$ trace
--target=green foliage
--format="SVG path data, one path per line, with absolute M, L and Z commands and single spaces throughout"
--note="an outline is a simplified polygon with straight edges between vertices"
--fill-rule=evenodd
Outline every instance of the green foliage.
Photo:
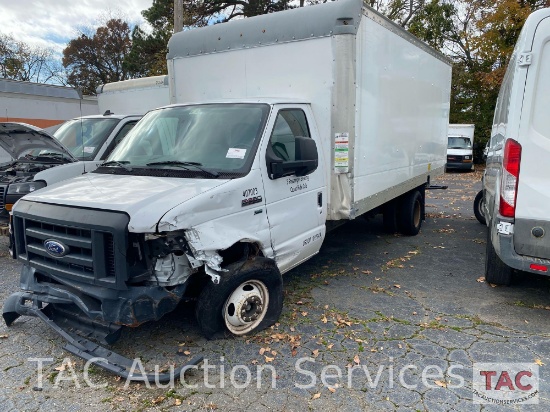
M 83 33 L 75 39 L 71 40 L 63 51 L 63 65 L 68 71 L 67 79 L 69 84 L 80 88 L 84 94 L 95 95 L 97 87 L 101 84 L 129 79 L 133 73 L 129 71 L 124 61 L 130 50 L 131 44 L 129 24 L 119 19 L 110 19 L 105 26 L 100 27 L 93 33 L 87 34 Z

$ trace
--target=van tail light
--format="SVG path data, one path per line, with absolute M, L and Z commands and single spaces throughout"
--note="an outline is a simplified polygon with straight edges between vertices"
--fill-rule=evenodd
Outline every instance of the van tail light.
M 515 211 L 520 168 L 521 150 L 521 145 L 516 141 L 512 139 L 508 139 L 505 144 L 504 153 L 502 178 L 501 179 L 500 202 L 500 214 L 505 217 L 515 217 Z

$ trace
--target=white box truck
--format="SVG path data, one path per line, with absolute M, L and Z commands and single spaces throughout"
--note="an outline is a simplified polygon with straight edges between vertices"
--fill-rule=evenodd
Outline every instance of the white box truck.
M 130 363 L 85 339 L 66 334 L 60 325 L 72 325 L 82 333 L 108 343 L 117 338 L 121 326 L 134 326 L 160 318 L 185 297 L 197 298 L 196 317 L 201 330 L 208 338 L 224 332 L 239 336 L 265 328 L 277 321 L 282 309 L 283 285 L 281 275 L 318 253 L 329 227 L 379 210 L 405 234 L 418 234 L 424 213 L 424 190 L 430 179 L 444 172 L 450 98 L 451 66 L 444 57 L 367 6 L 360 0 L 344 0 L 177 33 L 169 41 L 168 63 L 172 105 L 149 112 L 110 155 L 109 163 L 89 174 L 20 200 L 14 208 L 14 232 L 22 266 L 21 282 L 23 290 L 11 296 L 4 304 L 3 317 L 9 326 L 21 315 L 37 315 L 69 340 L 67 350 L 87 359 L 99 355 L 107 360 L 99 365 L 128 378 Z M 36 302 L 25 307 L 24 301 Z
M 474 136 L 475 124 L 449 124 L 448 133 L 447 160 L 446 169 L 448 170 L 452 169 L 474 171 L 473 154 Z
M 485 273 L 487 281 L 496 284 L 510 284 L 514 270 L 545 275 L 550 275 L 550 244 L 547 237 L 550 232 L 550 163 L 548 159 L 550 151 L 550 118 L 547 111 L 550 106 L 550 9 L 546 8 L 531 14 L 526 21 L 517 42 L 501 87 L 496 107 L 487 159 L 487 165 L 483 178 L 483 201 L 484 215 L 488 230 Z

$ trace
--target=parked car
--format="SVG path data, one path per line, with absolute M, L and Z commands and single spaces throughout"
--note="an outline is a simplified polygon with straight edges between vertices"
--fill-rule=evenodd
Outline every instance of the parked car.
M 488 282 L 499 284 L 510 284 L 514 269 L 546 275 L 550 274 L 550 245 L 548 238 L 550 230 L 550 122 L 548 111 L 550 104 L 550 50 L 548 46 L 550 37 L 550 9 L 546 8 L 532 13 L 525 23 L 517 42 L 501 87 L 496 107 L 483 184 L 484 213 L 488 228 L 485 275 Z
M 50 170 L 61 165 L 68 165 L 78 162 L 76 158 L 56 139 L 41 129 L 25 123 L 4 122 L 0 124 L 0 218 L 6 222 L 15 202 L 25 195 L 46 186 L 45 182 L 35 180 L 35 176 L 39 173 Z

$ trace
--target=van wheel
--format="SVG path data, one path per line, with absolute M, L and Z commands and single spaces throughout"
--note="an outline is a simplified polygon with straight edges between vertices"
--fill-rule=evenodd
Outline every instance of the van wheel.
M 479 191 L 475 198 L 474 203 L 474 212 L 475 216 L 480 223 L 484 225 L 486 225 L 486 220 L 484 214 L 483 190 Z
M 281 275 L 275 263 L 270 259 L 258 257 L 244 262 L 237 262 L 227 266 L 228 272 L 221 273 L 221 279 L 219 284 L 215 284 L 209 281 L 200 294 L 196 308 L 196 319 L 203 334 L 206 338 L 210 339 L 220 332 L 228 331 L 232 334 L 239 336 L 262 330 L 274 324 L 279 318 L 282 310 L 283 300 L 283 284 Z
M 403 196 L 399 210 L 399 213 L 397 219 L 399 229 L 404 235 L 413 236 L 417 235 L 419 232 L 422 224 L 423 200 L 422 196 L 418 190 L 413 190 Z
M 497 254 L 492 243 L 490 233 L 490 226 L 487 232 L 486 252 L 485 267 L 485 278 L 488 283 L 507 286 L 511 284 L 512 279 L 513 269 L 504 264 Z
M 397 214 L 396 202 L 393 200 L 384 205 L 383 210 L 383 227 L 385 232 L 393 234 L 398 231 Z

